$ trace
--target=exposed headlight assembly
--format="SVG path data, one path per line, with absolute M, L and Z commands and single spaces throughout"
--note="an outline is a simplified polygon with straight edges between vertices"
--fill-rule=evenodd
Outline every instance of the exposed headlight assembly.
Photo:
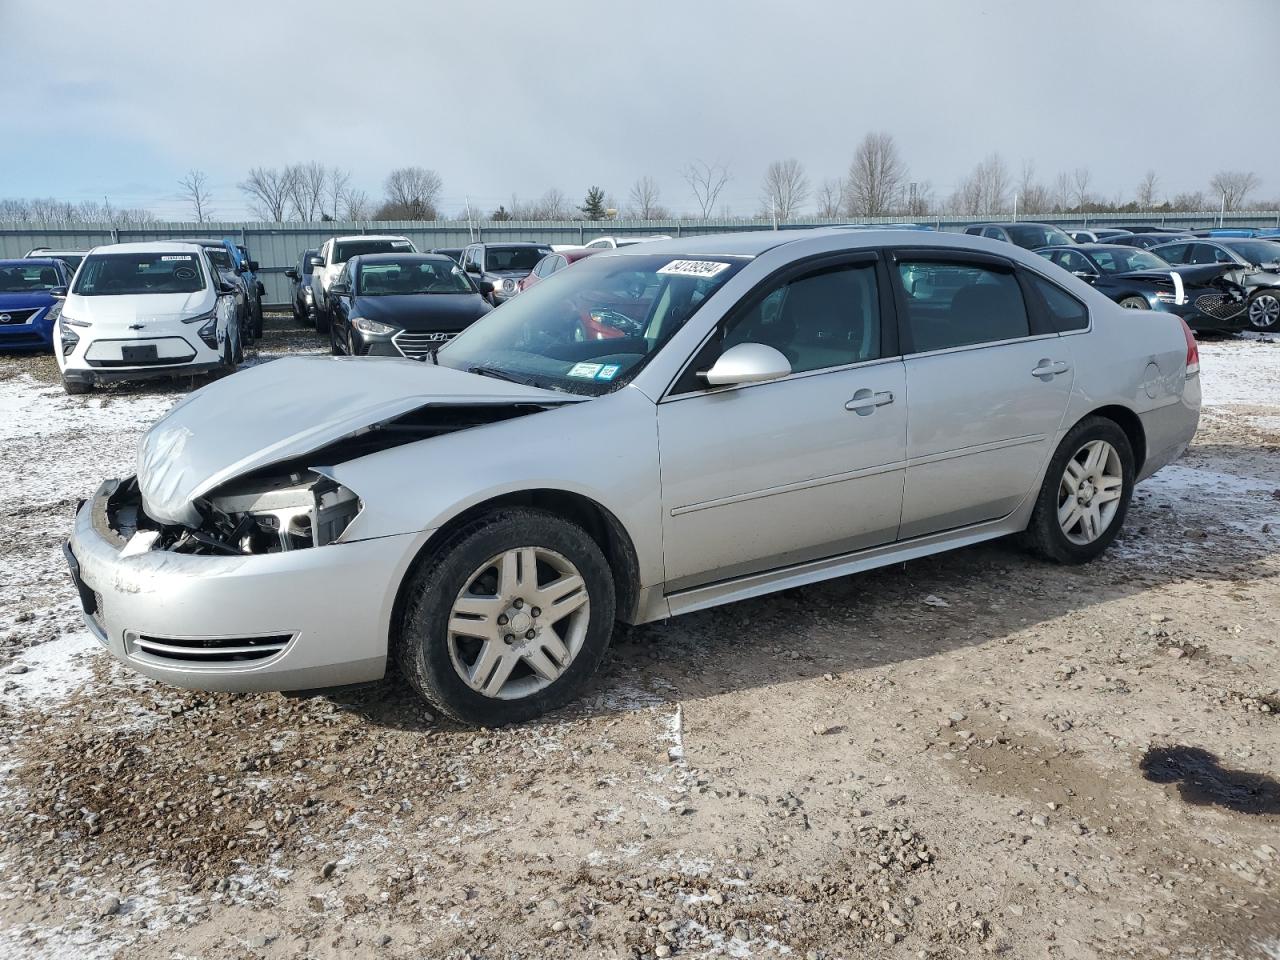
M 361 317 L 351 317 L 350 322 L 353 328 L 367 335 L 388 336 L 398 332 L 399 328 L 391 325 Z
M 199 531 L 190 531 L 196 547 L 231 554 L 255 554 L 279 552 L 326 545 L 337 541 L 360 510 L 360 502 L 355 493 L 326 477 L 310 470 L 278 476 L 251 478 L 231 482 L 209 497 L 205 522 Z

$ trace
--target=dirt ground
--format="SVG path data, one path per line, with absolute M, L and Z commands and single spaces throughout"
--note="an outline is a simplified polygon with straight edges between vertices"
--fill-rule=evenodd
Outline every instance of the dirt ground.
M 749 957 L 1280 958 L 1280 343 L 1254 338 L 1204 344 L 1205 417 L 1189 455 L 1139 487 L 1123 538 L 1100 562 L 1072 570 L 1040 563 L 1003 541 L 623 632 L 587 696 L 544 722 L 502 730 L 467 730 L 435 718 L 396 682 L 327 696 L 219 695 L 180 691 L 131 675 L 100 653 L 82 626 L 60 551 L 75 504 L 107 476 L 129 474 L 137 436 L 180 397 L 186 385 L 106 389 L 86 398 L 63 396 L 50 357 L 0 359 L 0 933 L 0 958 L 339 958 Z M 315 338 L 274 317 L 257 363 L 288 352 L 319 351 Z

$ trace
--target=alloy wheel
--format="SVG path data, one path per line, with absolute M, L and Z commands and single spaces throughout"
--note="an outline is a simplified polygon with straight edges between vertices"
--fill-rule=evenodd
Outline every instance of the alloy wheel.
M 1128 296 L 1119 301 L 1120 306 L 1127 309 L 1150 310 L 1150 305 L 1145 298 L 1137 296 Z
M 1063 533 L 1071 542 L 1082 546 L 1094 542 L 1106 531 L 1116 516 L 1123 492 L 1124 481 L 1122 461 L 1116 449 L 1105 440 L 1093 440 L 1086 443 L 1068 460 L 1059 486 L 1058 507 L 1058 521 Z
M 583 647 L 590 619 L 590 602 L 585 581 L 573 563 L 556 551 L 541 547 L 513 548 L 488 560 L 471 575 L 453 603 L 448 623 L 448 649 L 454 668 L 469 688 L 485 696 L 500 699 L 519 699 L 538 692 L 556 681 L 568 668 Z
M 1259 329 L 1269 329 L 1277 324 L 1280 319 L 1280 298 L 1272 294 L 1263 294 L 1254 298 L 1250 301 L 1248 309 L 1248 317 L 1252 326 Z

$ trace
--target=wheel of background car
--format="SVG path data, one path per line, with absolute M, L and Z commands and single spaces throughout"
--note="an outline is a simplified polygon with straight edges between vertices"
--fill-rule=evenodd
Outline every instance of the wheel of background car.
M 1248 318 L 1252 328 L 1259 331 L 1270 331 L 1280 326 L 1280 293 L 1274 290 L 1263 290 L 1255 293 L 1251 298 L 1248 305 Z
M 1151 310 L 1149 302 L 1144 297 L 1137 295 L 1129 295 L 1121 298 L 1118 302 L 1120 306 L 1127 309 L 1146 310 Z
M 222 368 L 219 373 L 221 377 L 235 372 L 237 368 L 237 360 L 235 355 L 236 351 L 230 334 L 224 342 L 222 361 Z
M 237 335 L 235 338 L 234 359 L 237 365 L 244 362 L 244 356 L 243 341 L 241 337 Z
M 1068 564 L 1087 562 L 1101 554 L 1120 532 L 1132 493 L 1135 471 L 1132 447 L 1125 432 L 1113 421 L 1102 417 L 1087 417 L 1070 430 L 1059 446 L 1049 465 L 1026 532 L 1026 537 L 1032 549 L 1047 559 Z
M 328 337 L 331 355 L 338 356 L 342 354 L 342 348 L 338 340 L 336 328 L 330 326 Z
M 570 700 L 598 667 L 612 633 L 615 600 L 613 578 L 599 545 L 579 526 L 550 513 L 531 508 L 505 508 L 483 516 L 460 528 L 435 550 L 420 560 L 403 587 L 404 612 L 396 641 L 397 660 L 404 676 L 432 706 L 466 723 L 494 726 L 531 719 Z
M 254 311 L 255 316 L 253 334 L 256 339 L 260 339 L 263 335 L 264 319 L 260 300 Z
M 322 311 L 318 304 L 315 309 L 315 329 L 318 335 L 322 336 L 326 334 L 330 331 L 330 320 L 326 312 Z

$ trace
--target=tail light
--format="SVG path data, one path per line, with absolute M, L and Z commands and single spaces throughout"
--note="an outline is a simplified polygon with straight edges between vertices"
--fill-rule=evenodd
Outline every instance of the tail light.
M 1192 331 L 1185 321 L 1180 318 L 1186 343 L 1186 364 L 1185 377 L 1197 376 L 1200 371 L 1200 366 L 1198 346 Z

